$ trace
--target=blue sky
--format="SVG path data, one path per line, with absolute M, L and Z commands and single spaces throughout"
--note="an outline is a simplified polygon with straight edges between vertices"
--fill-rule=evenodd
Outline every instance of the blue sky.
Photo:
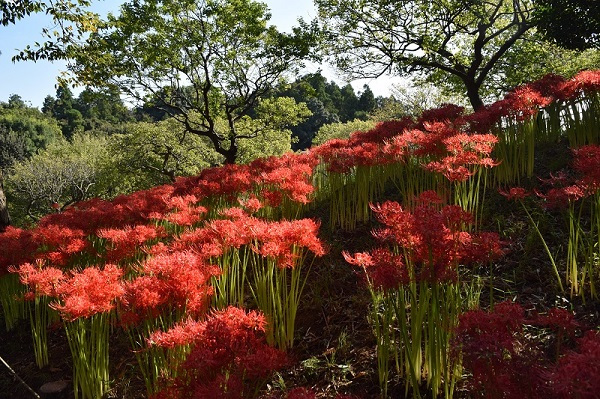
M 24 101 L 40 108 L 46 95 L 55 95 L 56 78 L 65 67 L 63 62 L 50 63 L 46 61 L 12 63 L 11 57 L 28 44 L 43 40 L 40 33 L 43 27 L 49 27 L 52 21 L 43 14 L 36 14 L 19 21 L 14 25 L 0 26 L 0 101 L 7 101 L 11 94 L 19 94 Z M 271 22 L 282 30 L 289 30 L 300 17 L 310 21 L 317 15 L 312 0 L 262 0 L 269 6 L 272 16 Z M 351 82 L 358 92 L 366 82 L 377 95 L 389 95 L 390 79 L 383 78 L 376 81 L 367 81 Z M 117 12 L 122 0 L 95 0 L 93 10 L 99 13 Z M 327 79 L 335 79 L 340 84 L 344 83 L 336 75 L 332 68 L 325 65 L 308 67 L 306 72 L 316 72 L 320 67 Z

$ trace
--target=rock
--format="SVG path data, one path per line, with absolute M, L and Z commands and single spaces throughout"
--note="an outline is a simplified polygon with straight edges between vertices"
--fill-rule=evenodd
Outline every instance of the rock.
M 39 390 L 40 397 L 43 399 L 61 399 L 67 397 L 67 388 L 69 385 L 68 381 L 63 380 L 59 380 L 44 384 Z

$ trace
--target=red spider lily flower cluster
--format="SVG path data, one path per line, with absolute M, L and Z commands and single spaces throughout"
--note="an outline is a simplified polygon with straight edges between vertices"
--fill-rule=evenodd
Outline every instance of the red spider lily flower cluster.
M 0 234 L 0 248 L 3 248 L 0 252 L 0 277 L 7 273 L 10 266 L 18 265 L 27 262 L 33 261 L 35 252 L 39 245 L 38 244 L 35 239 L 32 231 L 8 226 L 4 232 Z
M 573 168 L 582 176 L 578 181 L 578 185 L 584 188 L 586 192 L 594 193 L 600 190 L 600 145 L 587 145 L 574 150 L 573 151 L 574 155 Z
M 472 166 L 477 165 L 492 167 L 498 165 L 489 157 L 498 138 L 489 134 L 473 135 L 461 131 L 466 125 L 463 118 L 456 116 L 462 114 L 462 108 L 447 107 L 430 111 L 431 115 L 419 119 L 418 123 L 407 119 L 396 125 L 397 130 L 395 135 L 391 135 L 387 132 L 379 132 L 384 127 L 380 124 L 370 131 L 354 133 L 348 140 L 335 139 L 330 141 L 310 151 L 320 158 L 330 172 L 347 173 L 355 166 L 371 166 L 405 162 L 409 156 L 420 157 L 426 161 L 422 165 L 430 170 L 442 173 L 451 180 L 463 181 L 470 178 Z M 454 115 L 455 119 L 446 119 Z
M 293 267 L 297 258 L 296 251 L 307 249 L 317 256 L 322 256 L 325 252 L 325 248 L 318 237 L 319 223 L 311 219 L 304 219 L 289 221 L 279 221 L 269 222 L 250 216 L 238 208 L 232 208 L 221 212 L 232 219 L 222 219 L 210 221 L 204 228 L 184 233 L 173 242 L 174 248 L 183 249 L 188 248 L 210 256 L 220 256 L 232 247 L 237 249 L 248 244 L 259 255 L 277 260 L 279 267 Z
M 507 191 L 499 189 L 498 192 L 509 200 L 516 200 L 520 201 L 530 195 L 530 193 L 525 189 L 521 187 L 512 187 Z
M 114 309 L 118 300 L 120 299 L 124 292 L 121 279 L 124 271 L 116 265 L 107 264 L 103 268 L 93 267 L 87 267 L 81 271 L 71 271 L 67 273 L 60 269 L 53 267 L 43 267 L 43 263 L 39 261 L 34 265 L 26 262 L 18 267 L 12 267 L 12 271 L 19 274 L 21 283 L 28 287 L 28 291 L 25 295 L 26 300 L 42 296 L 56 299 L 50 306 L 60 312 L 63 319 L 70 321 L 80 318 L 86 318 L 98 313 L 108 312 Z
M 351 264 L 363 267 L 374 287 L 385 289 L 397 287 L 409 282 L 409 276 L 414 279 L 434 282 L 453 281 L 457 278 L 457 265 L 489 260 L 502 255 L 501 244 L 498 235 L 494 233 L 472 234 L 462 230 L 472 221 L 472 215 L 459 207 L 450 205 L 439 208 L 441 200 L 434 192 L 424 192 L 419 199 L 419 203 L 413 211 L 408 211 L 396 202 L 385 202 L 384 204 L 372 206 L 378 220 L 387 227 L 373 231 L 374 236 L 383 242 L 389 242 L 398 248 L 399 255 L 394 255 L 391 250 L 384 248 L 377 249 L 368 253 L 359 253 L 352 256 L 344 252 L 345 259 Z
M 469 311 L 459 316 L 460 320 L 455 332 L 454 346 L 461 351 L 463 358 L 463 366 L 472 373 L 471 384 L 474 392 L 484 392 L 487 398 L 537 398 L 544 397 L 542 371 L 539 365 L 540 355 L 536 348 L 525 345 L 524 339 L 520 339 L 523 334 L 523 325 L 526 321 L 524 311 L 520 305 L 510 302 L 503 302 L 496 305 L 493 312 L 486 312 L 481 310 Z
M 107 248 L 106 256 L 109 261 L 117 262 L 133 255 L 137 249 L 147 242 L 165 237 L 166 234 L 163 228 L 152 225 L 138 225 L 133 227 L 127 227 L 119 229 L 103 229 L 98 231 L 98 237 L 106 239 L 109 244 Z
M 574 338 L 576 330 L 582 327 L 581 324 L 576 321 L 573 313 L 564 309 L 558 308 L 551 308 L 545 316 L 539 316 L 537 319 L 537 323 L 542 326 L 546 326 L 554 329 L 561 334 L 566 334 Z
M 243 194 L 254 194 L 264 204 L 274 207 L 279 205 L 283 198 L 287 198 L 294 202 L 305 204 L 310 202 L 314 188 L 311 183 L 313 171 L 318 162 L 317 158 L 309 154 L 286 154 L 280 157 L 273 157 L 258 159 L 246 165 L 228 165 L 204 170 L 197 177 L 183 178 L 178 179 L 174 186 L 176 195 L 194 195 L 198 198 L 220 197 L 227 198 L 231 201 Z
M 60 283 L 56 290 L 58 301 L 50 305 L 60 312 L 63 319 L 70 321 L 80 318 L 86 318 L 98 313 L 107 313 L 116 307 L 116 300 L 122 296 L 124 291 L 121 281 L 123 270 L 115 265 L 107 264 L 102 269 L 95 267 L 88 267 L 79 272 L 71 272 L 71 276 Z
M 554 175 L 551 174 L 549 179 L 539 179 L 542 183 L 552 187 L 544 192 L 536 190 L 536 194 L 544 201 L 544 206 L 551 209 L 556 208 L 564 208 L 573 203 L 597 193 L 600 189 L 600 146 L 596 145 L 587 145 L 573 151 L 574 156 L 573 163 L 573 168 L 578 174 L 578 176 L 568 176 L 564 171 Z M 524 189 L 516 188 L 511 188 L 510 193 L 508 194 L 501 191 L 501 193 L 511 200 L 514 196 L 511 193 Z
M 567 352 L 559 361 L 558 365 L 547 377 L 552 391 L 555 397 L 561 399 L 573 398 L 590 399 L 597 398 L 600 391 L 600 380 L 598 377 L 600 374 L 600 334 L 596 331 L 587 331 L 583 337 L 578 340 L 578 346 L 577 350 Z
M 124 290 L 121 310 L 123 323 L 134 323 L 148 317 L 155 317 L 165 311 L 170 312 L 177 310 L 184 311 L 191 315 L 203 314 L 207 310 L 210 298 L 213 292 L 210 282 L 211 277 L 220 274 L 218 267 L 207 264 L 203 256 L 191 251 L 181 251 L 169 253 L 167 247 L 162 247 L 162 251 L 155 250 L 155 255 L 144 262 L 137 271 L 137 275 L 134 279 L 124 282 Z
M 450 181 L 466 181 L 473 173 L 473 166 L 493 167 L 499 165 L 489 156 L 498 140 L 496 136 L 489 134 L 474 134 L 470 135 L 464 134 L 456 134 L 443 140 L 447 150 L 450 155 L 444 157 L 439 161 L 434 161 L 427 164 L 426 168 L 433 171 L 441 173 Z
M 493 311 L 487 312 L 480 310 L 470 311 L 461 315 L 454 342 L 457 354 L 460 349 L 464 367 L 472 373 L 471 384 L 474 391 L 484 393 L 487 398 L 574 398 L 596 398 L 600 389 L 600 383 L 597 377 L 600 372 L 600 334 L 595 331 L 588 331 L 577 343 L 577 348 L 556 354 L 559 360 L 555 365 L 548 357 L 548 350 L 543 348 L 528 334 L 524 333 L 524 326 L 531 325 L 544 326 L 558 334 L 556 339 L 561 340 L 566 332 L 571 339 L 582 326 L 575 321 L 573 313 L 563 309 L 553 308 L 544 316 L 535 315 L 526 318 L 524 310 L 518 303 L 503 302 L 496 305 Z
M 39 261 L 34 264 L 28 263 L 21 264 L 19 267 L 11 266 L 8 271 L 19 274 L 19 278 L 22 284 L 28 287 L 28 291 L 25 296 L 25 299 L 33 299 L 37 296 L 41 296 L 58 297 L 58 288 L 64 281 L 67 278 L 62 270 L 54 267 L 43 267 L 43 263 Z
M 423 125 L 427 123 L 436 122 L 442 122 L 455 121 L 460 120 L 464 113 L 465 108 L 457 105 L 451 104 L 445 104 L 440 107 L 424 111 L 421 115 L 418 120 L 418 124 Z
M 170 386 L 156 395 L 155 399 L 172 398 L 239 398 L 248 397 L 255 392 L 245 392 L 252 385 L 288 363 L 285 353 L 267 345 L 265 333 L 266 322 L 263 315 L 255 311 L 248 312 L 231 306 L 225 310 L 213 313 L 206 321 L 187 321 L 166 332 L 155 332 L 149 339 L 149 344 L 170 348 L 180 345 L 191 345 L 192 349 L 183 363 L 176 379 L 170 382 Z

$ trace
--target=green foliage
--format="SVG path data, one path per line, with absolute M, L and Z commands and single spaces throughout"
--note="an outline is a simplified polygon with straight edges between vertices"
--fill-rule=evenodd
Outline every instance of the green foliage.
M 417 118 L 426 110 L 439 107 L 444 104 L 455 104 L 466 107 L 468 105 L 464 97 L 458 96 L 454 93 L 442 90 L 437 86 L 433 84 L 425 82 L 421 82 L 418 84 L 410 84 L 410 83 L 394 85 L 392 89 L 392 96 L 385 98 L 377 98 L 378 103 L 376 109 L 369 114 L 370 119 L 376 121 L 388 121 L 394 119 L 400 119 L 407 116 Z
M 0 127 L 0 170 L 5 170 L 11 166 L 15 162 L 25 159 L 27 155 L 27 144 L 23 136 L 13 131 L 7 131 L 5 127 Z
M 448 78 L 460 81 L 473 107 L 478 108 L 483 105 L 479 92 L 494 66 L 504 55 L 532 26 L 530 19 L 532 0 L 500 0 L 481 2 L 458 0 L 413 1 L 369 0 L 316 0 L 320 18 L 328 40 L 325 51 L 333 55 L 334 60 L 339 68 L 352 78 L 373 78 L 390 72 L 400 75 L 418 73 L 423 77 L 436 77 L 438 82 L 444 84 Z
M 91 12 L 87 9 L 91 4 L 91 0 L 26 0 L 12 1 L 0 1 L 1 18 L 0 23 L 4 26 L 17 23 L 17 21 L 36 13 L 44 13 L 52 18 L 51 28 L 44 27 L 40 32 L 45 41 L 35 43 L 26 47 L 13 57 L 13 61 L 24 60 L 36 61 L 42 59 L 46 59 L 51 61 L 69 58 L 76 49 L 77 43 L 81 41 L 86 34 L 95 30 L 99 21 L 99 16 L 95 13 Z
M 0 167 L 6 167 L 14 160 L 32 156 L 40 149 L 44 148 L 51 142 L 61 137 L 61 129 L 55 120 L 41 113 L 38 109 L 21 105 L 14 107 L 15 103 L 15 99 L 11 97 L 9 103 L 0 103 L 0 138 L 2 159 Z
M 297 28 L 293 34 L 280 33 L 272 26 L 268 26 L 269 15 L 266 5 L 252 0 L 215 0 L 199 1 L 147 0 L 124 3 L 119 16 L 110 16 L 97 32 L 91 34 L 86 44 L 74 55 L 75 63 L 72 70 L 81 81 L 96 87 L 110 87 L 121 91 L 140 101 L 151 97 L 158 105 L 182 124 L 189 133 L 207 137 L 216 151 L 229 163 L 237 162 L 238 139 L 249 138 L 238 134 L 237 126 L 253 109 L 284 74 L 301 66 L 300 60 L 308 55 L 316 34 L 306 25 L 302 33 Z M 226 131 L 216 131 L 216 122 L 225 118 L 228 127 Z
M 503 58 L 499 60 L 491 70 L 489 77 L 482 85 L 480 91 L 481 96 L 490 102 L 498 99 L 506 92 L 517 86 L 539 78 L 549 73 L 553 73 L 569 78 L 578 72 L 585 69 L 597 69 L 600 65 L 600 49 L 589 49 L 585 51 L 564 49 L 543 39 L 539 32 L 532 30 L 523 35 L 523 40 L 518 41 L 508 49 Z M 439 88 L 442 96 L 450 98 L 450 102 L 456 103 L 456 93 L 464 93 L 464 84 L 460 79 L 452 78 L 441 72 L 437 72 L 428 76 L 427 81 L 420 84 L 429 84 Z
M 316 133 L 323 125 L 340 121 L 345 122 L 358 118 L 364 120 L 368 118 L 368 114 L 376 108 L 376 101 L 373 93 L 367 85 L 363 85 L 363 91 L 358 97 L 350 83 L 341 88 L 333 81 L 329 82 L 318 71 L 317 73 L 304 75 L 292 83 L 285 83 L 280 85 L 275 92 L 274 97 L 285 96 L 294 98 L 298 102 L 305 102 L 312 113 L 307 120 L 291 128 L 295 141 L 291 147 L 295 150 L 303 150 L 309 148 Z
M 75 202 L 96 196 L 106 196 L 112 192 L 119 177 L 111 166 L 109 149 L 105 138 L 80 135 L 75 135 L 71 143 L 63 139 L 58 139 L 49 144 L 47 148 L 27 159 L 14 163 L 6 180 L 6 190 L 9 202 L 13 207 L 11 212 L 17 221 L 23 222 L 26 216 L 34 220 L 53 211 L 62 209 Z
M 538 33 L 532 32 L 528 35 L 528 40 L 520 42 L 508 51 L 504 60 L 499 65 L 498 70 L 503 76 L 498 73 L 498 78 L 494 80 L 487 90 L 496 98 L 512 88 L 530 81 L 538 79 L 547 74 L 551 73 L 570 78 L 581 70 L 590 69 L 598 69 L 600 65 L 600 49 L 590 49 L 583 51 L 565 49 L 543 40 Z M 518 69 L 513 67 L 519 65 Z
M 363 121 L 359 119 L 347 122 L 340 122 L 323 125 L 319 130 L 313 140 L 313 145 L 319 145 L 331 139 L 346 139 L 353 133 L 359 131 L 365 132 L 370 130 L 375 127 L 376 123 L 373 121 Z
M 122 176 L 122 191 L 127 192 L 147 188 L 172 181 L 178 176 L 198 174 L 202 169 L 222 162 L 222 157 L 213 150 L 205 138 L 188 134 L 182 126 L 174 118 L 156 123 L 143 122 L 131 123 L 124 126 L 125 134 L 115 134 L 109 138 L 109 150 L 115 157 L 116 166 Z
M 101 131 L 108 133 L 113 133 L 119 130 L 119 125 L 126 122 L 133 122 L 132 113 L 123 103 L 118 92 L 114 90 L 103 90 L 95 91 L 89 88 L 85 88 L 74 102 L 73 106 L 80 112 L 84 120 L 84 130 Z
M 600 48 L 600 3 L 596 0 L 537 0 L 534 15 L 534 19 L 539 30 L 543 33 L 546 38 L 555 42 L 559 45 L 571 49 Z
M 281 155 L 292 150 L 292 132 L 289 128 L 297 125 L 313 114 L 305 103 L 298 103 L 291 97 L 280 97 L 275 99 L 265 99 L 256 107 L 256 118 L 244 117 L 239 124 L 238 131 L 241 137 L 249 137 L 240 141 L 238 159 L 238 163 L 248 163 L 255 159 L 262 157 Z

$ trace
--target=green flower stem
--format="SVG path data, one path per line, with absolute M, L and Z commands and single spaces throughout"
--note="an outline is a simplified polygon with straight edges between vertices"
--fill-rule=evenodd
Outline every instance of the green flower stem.
M 109 353 L 108 349 L 109 329 L 109 313 L 99 313 L 86 318 L 79 318 L 73 321 L 63 323 L 73 359 L 73 382 L 75 399 L 99 399 L 109 390 Z
M 522 200 L 519 200 L 531 223 L 540 238 L 545 250 L 548 255 L 552 265 L 554 274 L 555 274 L 561 293 L 564 293 L 564 290 L 559 272 L 553 256 L 544 239 L 536 223 L 530 213 L 527 209 Z
M 9 273 L 4 275 L 0 276 L 0 303 L 4 317 L 6 329 L 6 331 L 12 330 L 15 326 L 17 321 L 21 319 L 25 319 L 27 314 L 25 301 L 20 299 L 25 291 L 25 287 L 20 282 L 18 273 Z

